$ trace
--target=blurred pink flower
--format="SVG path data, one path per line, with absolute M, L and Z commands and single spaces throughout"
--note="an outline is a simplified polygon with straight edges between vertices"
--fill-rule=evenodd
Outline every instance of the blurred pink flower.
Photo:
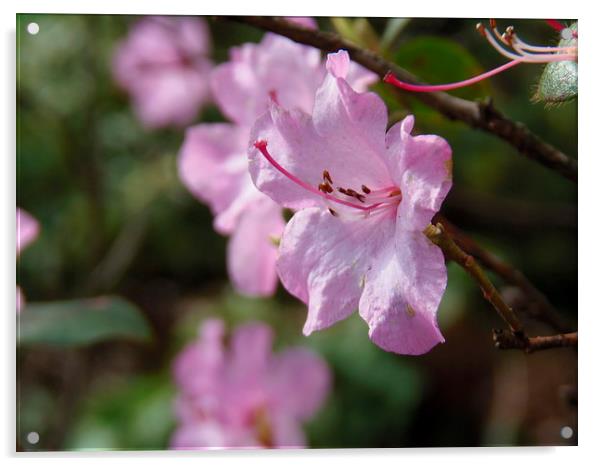
M 330 389 L 330 372 L 324 361 L 311 351 L 301 348 L 292 348 L 277 354 L 271 354 L 272 334 L 268 325 L 257 323 L 245 324 L 234 331 L 229 348 L 223 346 L 224 328 L 221 320 L 208 320 L 202 325 L 199 339 L 185 348 L 174 362 L 174 378 L 180 392 L 176 402 L 176 413 L 179 425 L 171 440 L 171 448 L 182 449 L 254 447 L 303 447 L 306 443 L 300 424 L 313 416 L 323 403 Z
M 149 17 L 141 20 L 133 25 L 126 39 L 118 47 L 113 58 L 113 74 L 120 86 L 130 94 L 137 116 L 147 128 L 156 128 L 170 126 L 183 126 L 192 122 L 200 109 L 210 98 L 209 77 L 212 65 L 207 56 L 210 52 L 211 44 L 208 26 L 203 19 L 196 18 L 174 17 Z
M 19 256 L 22 250 L 30 244 L 39 235 L 39 224 L 32 216 L 25 211 L 17 207 L 16 212 L 16 229 L 17 233 L 16 242 L 16 255 Z M 25 302 L 21 289 L 17 286 L 16 295 L 16 307 L 18 313 L 21 310 Z
M 312 116 L 300 110 L 287 111 L 275 102 L 257 122 L 251 133 L 252 146 L 249 150 L 251 176 L 258 188 L 284 207 L 299 209 L 288 223 L 281 239 L 277 267 L 280 278 L 285 288 L 308 305 L 308 317 L 303 330 L 306 335 L 329 326 L 351 314 L 356 308 L 368 324 L 370 338 L 383 349 L 403 354 L 422 354 L 444 340 L 437 325 L 436 312 L 446 285 L 447 275 L 442 252 L 424 236 L 423 231 L 439 208 L 451 186 L 451 149 L 445 140 L 435 135 L 410 136 L 414 120 L 411 115 L 387 131 L 387 110 L 381 98 L 373 93 L 356 93 L 346 80 L 349 69 L 349 56 L 345 50 L 328 56 L 327 66 L 329 73 L 317 92 Z
M 179 174 L 184 184 L 200 201 L 208 204 L 215 216 L 214 227 L 219 233 L 232 236 L 228 249 L 228 267 L 230 278 L 238 292 L 252 296 L 268 296 L 274 293 L 277 285 L 275 240 L 281 236 L 284 225 L 280 206 L 256 189 L 250 178 L 246 153 L 250 128 L 258 117 L 267 110 L 271 99 L 286 108 L 299 108 L 307 112 L 312 110 L 316 90 L 324 77 L 325 71 L 319 50 L 299 44 L 275 34 L 266 34 L 259 44 L 248 43 L 230 50 L 230 60 L 216 67 L 211 75 L 211 83 L 215 99 L 220 109 L 234 123 L 201 124 L 188 129 L 179 157 Z M 379 77 L 356 64 L 352 64 L 353 79 L 350 84 L 363 91 Z M 294 18 L 293 20 L 307 27 L 316 26 L 312 18 Z

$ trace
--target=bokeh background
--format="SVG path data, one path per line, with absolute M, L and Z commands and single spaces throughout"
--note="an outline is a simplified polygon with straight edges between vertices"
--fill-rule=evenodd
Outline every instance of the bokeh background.
M 39 220 L 42 234 L 18 259 L 17 278 L 31 308 L 63 307 L 61 330 L 56 334 L 56 323 L 34 322 L 37 330 L 23 335 L 17 349 L 17 450 L 106 449 L 165 449 L 175 426 L 171 362 L 180 349 L 196 335 L 199 322 L 209 317 L 221 317 L 232 327 L 252 319 L 267 322 L 275 329 L 276 349 L 297 344 L 313 348 L 327 360 L 334 374 L 333 390 L 321 412 L 305 426 L 310 447 L 389 447 L 577 444 L 577 353 L 570 348 L 532 354 L 494 349 L 490 329 L 503 326 L 474 283 L 456 265 L 448 264 L 449 282 L 438 316 L 446 342 L 420 358 L 400 356 L 382 351 L 368 340 L 367 327 L 358 315 L 307 338 L 300 334 L 307 310 L 281 288 L 272 299 L 250 299 L 235 294 L 228 282 L 225 266 L 226 239 L 213 231 L 210 210 L 192 197 L 177 178 L 176 156 L 183 139 L 183 129 L 146 131 L 136 119 L 126 95 L 112 81 L 110 65 L 113 52 L 137 17 L 92 15 L 18 15 L 17 30 L 17 204 Z M 446 119 L 409 96 L 401 98 L 383 84 L 372 87 L 384 98 L 394 119 L 413 112 L 417 117 L 416 132 L 434 132 L 447 138 L 454 150 L 454 186 L 443 213 L 495 253 L 522 270 L 577 327 L 577 185 L 517 154 L 514 149 L 496 138 Z M 428 82 L 441 83 L 467 78 L 504 62 L 474 30 L 476 19 L 419 18 L 410 20 L 318 18 L 321 30 L 336 30 L 362 45 L 376 49 Z M 543 67 L 526 65 L 454 94 L 471 99 L 493 98 L 497 107 L 570 155 L 577 155 L 577 101 L 551 107 L 530 101 Z M 264 32 L 223 18 L 207 18 L 213 35 L 213 61 L 226 61 L 229 47 L 260 40 Z M 136 314 L 118 333 L 84 317 L 89 301 L 62 302 L 101 295 L 122 296 L 110 306 L 125 306 Z M 557 34 L 541 20 L 498 20 L 532 42 L 552 45 Z M 215 107 L 207 106 L 196 121 L 223 121 Z M 553 332 L 547 326 L 527 320 L 533 335 Z M 517 293 L 492 277 L 509 299 Z M 40 24 L 37 36 L 26 33 L 30 21 Z M 29 432 L 40 434 L 36 445 L 26 441 Z

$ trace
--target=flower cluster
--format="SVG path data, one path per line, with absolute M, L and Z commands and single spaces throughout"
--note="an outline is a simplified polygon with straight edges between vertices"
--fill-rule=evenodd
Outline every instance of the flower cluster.
M 211 47 L 211 43 L 207 25 L 202 19 L 172 17 L 151 17 L 140 20 L 132 27 L 126 40 L 119 45 L 114 57 L 113 72 L 116 80 L 131 96 L 137 116 L 147 128 L 156 128 L 170 126 L 183 126 L 192 122 L 202 105 L 206 103 L 210 97 L 208 78 L 212 65 L 207 57 Z
M 314 104 L 315 92 L 324 78 L 325 71 L 319 51 L 274 34 L 266 34 L 259 44 L 245 44 L 230 50 L 230 60 L 216 67 L 211 75 L 211 87 L 217 104 L 222 112 L 232 123 L 199 124 L 188 129 L 179 157 L 179 174 L 183 182 L 195 197 L 209 205 L 215 216 L 214 227 L 220 234 L 231 235 L 227 260 L 230 278 L 237 292 L 251 296 L 267 296 L 274 293 L 278 281 L 275 268 L 277 252 L 274 242 L 283 234 L 284 222 L 280 206 L 255 188 L 248 174 L 246 153 L 250 129 L 258 117 L 266 111 L 270 102 L 276 102 L 285 108 L 310 112 Z M 351 64 L 349 81 L 356 90 L 362 91 L 377 80 L 377 76 L 356 64 Z M 294 18 L 295 21 L 307 27 L 315 27 L 315 22 L 308 18 Z
M 184 449 L 242 447 L 251 448 L 276 447 L 303 447 L 306 441 L 300 424 L 313 416 L 324 402 L 330 387 L 330 374 L 327 366 L 315 353 L 302 348 L 291 348 L 277 354 L 271 354 L 272 334 L 267 324 L 251 323 L 238 327 L 231 336 L 229 348 L 224 347 L 224 326 L 221 320 L 208 320 L 202 325 L 198 340 L 185 348 L 174 362 L 174 377 L 180 392 L 175 405 L 179 425 L 171 440 L 171 448 Z

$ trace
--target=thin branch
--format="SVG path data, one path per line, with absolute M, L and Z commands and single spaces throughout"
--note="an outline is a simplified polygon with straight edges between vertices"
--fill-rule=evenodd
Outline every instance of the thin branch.
M 528 278 L 519 270 L 513 267 L 482 247 L 469 236 L 440 215 L 436 215 L 436 221 L 441 222 L 446 230 L 453 238 L 460 248 L 477 258 L 482 264 L 507 282 L 519 288 L 524 294 L 528 298 L 534 302 L 535 306 L 528 307 L 531 316 L 548 324 L 558 331 L 563 332 L 569 331 L 573 328 L 570 324 L 557 310 L 550 302 L 546 296 L 530 282 Z
M 578 343 L 578 336 L 577 332 L 568 333 L 549 336 L 542 336 L 532 337 L 524 339 L 518 338 L 510 332 L 497 329 L 493 331 L 493 340 L 497 348 L 502 349 L 521 349 L 528 353 L 551 348 L 570 347 L 577 347 Z
M 492 305 L 511 330 L 513 335 L 517 338 L 524 340 L 526 337 L 522 324 L 514 312 L 504 301 L 499 292 L 473 257 L 462 250 L 445 230 L 440 222 L 435 226 L 430 224 L 425 230 L 425 234 L 429 240 L 439 247 L 443 252 L 448 260 L 451 260 L 457 263 L 467 271 L 475 280 L 479 284 L 484 296 Z
M 577 161 L 534 134 L 523 124 L 510 120 L 494 107 L 491 100 L 484 103 L 474 102 L 439 92 L 437 93 L 417 93 L 411 95 L 450 119 L 463 121 L 471 126 L 493 134 L 504 140 L 516 148 L 519 152 L 568 178 L 573 181 L 577 182 Z M 230 17 L 231 19 L 285 36 L 297 42 L 331 52 L 343 49 L 347 50 L 354 61 L 383 77 L 390 71 L 403 81 L 418 85 L 417 79 L 404 69 L 384 59 L 375 53 L 356 46 L 333 33 L 308 29 L 285 20 L 271 17 Z

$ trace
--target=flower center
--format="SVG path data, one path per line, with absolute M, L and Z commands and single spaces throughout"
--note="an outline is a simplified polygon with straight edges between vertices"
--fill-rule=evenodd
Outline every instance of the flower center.
M 304 189 L 326 200 L 330 213 L 334 216 L 339 216 L 339 211 L 333 207 L 343 206 L 364 217 L 396 209 L 402 199 L 402 193 L 398 187 L 392 186 L 384 188 L 372 189 L 365 185 L 361 185 L 361 192 L 353 189 L 334 185 L 333 178 L 327 169 L 322 172 L 322 182 L 316 187 L 307 182 L 300 179 L 280 165 L 271 155 L 267 149 L 267 140 L 258 140 L 254 144 L 270 164 L 290 180 Z

